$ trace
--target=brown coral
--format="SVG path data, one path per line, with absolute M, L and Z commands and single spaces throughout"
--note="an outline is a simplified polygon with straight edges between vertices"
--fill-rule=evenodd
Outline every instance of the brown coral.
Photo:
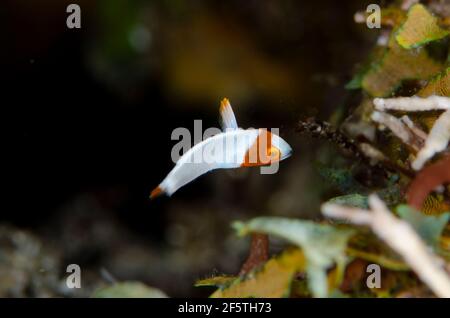
M 411 183 L 407 192 L 407 198 L 408 204 L 420 210 L 428 194 L 442 184 L 450 182 L 450 153 L 442 159 L 433 164 L 432 164 L 420 171 L 416 177 Z
M 251 243 L 249 255 L 246 261 L 242 266 L 239 274 L 244 275 L 246 274 L 256 267 L 267 261 L 269 257 L 269 239 L 267 234 L 253 233 L 251 237 Z

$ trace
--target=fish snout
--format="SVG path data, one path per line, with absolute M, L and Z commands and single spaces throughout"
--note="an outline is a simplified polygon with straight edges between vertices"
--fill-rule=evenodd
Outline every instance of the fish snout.
M 280 153 L 280 161 L 285 159 L 291 156 L 293 151 L 290 145 L 282 138 L 276 135 L 273 135 L 273 142 L 275 146 L 279 149 Z

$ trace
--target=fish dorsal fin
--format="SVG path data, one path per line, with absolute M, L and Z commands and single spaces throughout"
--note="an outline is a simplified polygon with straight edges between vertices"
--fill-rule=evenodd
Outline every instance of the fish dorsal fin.
M 230 103 L 229 104 L 229 99 L 225 98 L 221 101 L 220 110 L 221 120 L 222 124 L 222 128 L 225 132 L 226 129 L 238 129 L 238 127 L 236 119 Z

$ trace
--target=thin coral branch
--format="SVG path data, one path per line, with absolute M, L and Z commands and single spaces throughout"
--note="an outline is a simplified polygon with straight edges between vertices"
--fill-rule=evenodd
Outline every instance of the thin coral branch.
M 415 170 L 420 170 L 426 162 L 436 154 L 446 149 L 449 142 L 450 136 L 450 109 L 441 115 L 436 121 L 433 126 L 425 142 L 424 146 L 418 153 L 416 158 L 412 164 L 412 168 Z
M 246 261 L 242 266 L 239 275 L 244 275 L 248 273 L 255 268 L 265 262 L 269 259 L 269 239 L 267 234 L 252 233 L 251 238 L 251 243 L 250 248 L 249 255 Z
M 389 128 L 396 136 L 402 140 L 402 142 L 411 147 L 416 151 L 419 151 L 420 147 L 420 141 L 410 129 L 404 124 L 402 120 L 401 120 L 396 117 L 384 112 L 374 111 L 371 116 L 372 120 L 376 122 Z
M 371 144 L 363 142 L 359 144 L 359 148 L 364 155 L 371 160 L 371 164 L 373 164 L 379 162 L 385 162 L 389 160 L 382 152 L 373 146 Z
M 450 155 L 447 155 L 442 159 L 435 163 L 428 166 L 419 172 L 416 177 L 410 185 L 407 192 L 407 196 L 408 204 L 414 207 L 419 210 L 422 210 L 423 203 L 428 194 L 442 184 L 450 182 Z
M 419 138 L 424 141 L 428 136 L 426 132 L 425 132 L 419 127 L 406 115 L 405 115 L 401 117 L 402 122 L 407 125 L 410 130 Z
M 322 213 L 328 217 L 340 219 L 345 219 L 355 224 L 370 226 L 373 232 L 399 254 L 424 283 L 439 297 L 450 298 L 450 278 L 443 268 L 443 261 L 433 254 L 408 223 L 395 217 L 388 209 L 384 203 L 375 195 L 370 195 L 369 200 L 370 211 L 366 210 L 346 207 L 341 205 L 327 203 L 322 206 Z
M 413 112 L 418 111 L 442 110 L 446 110 L 450 109 L 450 98 L 446 97 L 436 96 L 432 96 L 424 98 L 414 96 L 412 97 L 401 97 L 385 99 L 381 98 L 375 98 L 373 101 L 376 110 L 382 111 L 389 110 L 393 110 Z
M 358 143 L 358 148 L 366 159 L 370 160 L 370 164 L 374 166 L 383 167 L 389 171 L 401 173 L 406 176 L 410 178 L 414 177 L 414 172 L 408 169 L 403 167 L 392 161 L 381 152 L 381 151 L 370 144 L 365 142 Z

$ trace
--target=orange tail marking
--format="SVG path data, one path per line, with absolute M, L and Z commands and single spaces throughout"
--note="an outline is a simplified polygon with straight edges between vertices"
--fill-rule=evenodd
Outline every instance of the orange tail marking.
M 159 186 L 157 187 L 153 190 L 152 190 L 150 195 L 150 199 L 153 199 L 163 194 L 164 192 Z
M 221 102 L 219 110 L 221 114 L 228 106 L 229 108 L 229 100 L 227 98 L 223 98 L 221 101 Z

